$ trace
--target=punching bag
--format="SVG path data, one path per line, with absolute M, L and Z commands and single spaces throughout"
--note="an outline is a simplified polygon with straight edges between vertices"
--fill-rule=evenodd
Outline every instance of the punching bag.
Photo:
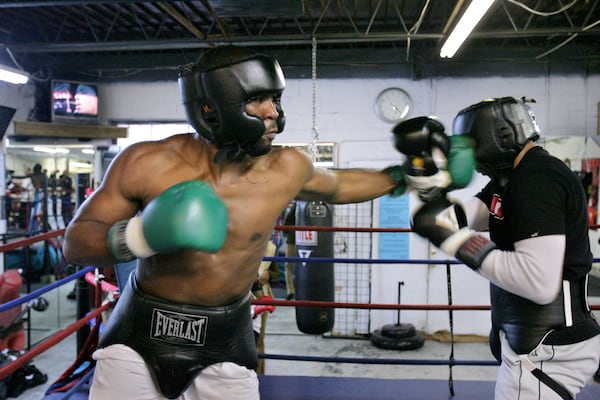
M 297 300 L 334 301 L 334 267 L 332 262 L 310 262 L 310 258 L 333 258 L 333 232 L 319 231 L 299 231 L 295 231 L 297 255 L 307 260 L 297 263 L 295 278 L 295 295 Z M 298 329 L 303 333 L 312 334 L 321 334 L 331 330 L 334 324 L 334 308 L 296 307 L 296 320 Z M 300 226 L 332 226 L 333 219 L 331 206 L 321 201 L 298 201 L 296 208 L 296 224 Z

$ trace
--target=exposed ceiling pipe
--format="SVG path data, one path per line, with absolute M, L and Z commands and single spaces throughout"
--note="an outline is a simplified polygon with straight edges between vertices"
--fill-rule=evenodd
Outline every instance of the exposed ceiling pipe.
M 0 2 L 0 8 L 16 8 L 39 7 L 44 6 L 48 7 L 55 6 L 63 6 L 88 5 L 114 3 L 114 1 L 100 0 L 55 0 L 51 1 L 39 0 L 35 1 L 33 0 L 29 1 L 25 0 L 4 0 Z M 148 0 L 119 0 L 118 3 L 141 3 L 148 2 Z M 163 0 L 163 2 L 175 3 L 178 0 Z
M 181 25 L 195 36 L 200 39 L 205 40 L 206 36 L 200 31 L 189 21 L 171 5 L 164 2 L 160 2 L 156 4 L 166 12 Z

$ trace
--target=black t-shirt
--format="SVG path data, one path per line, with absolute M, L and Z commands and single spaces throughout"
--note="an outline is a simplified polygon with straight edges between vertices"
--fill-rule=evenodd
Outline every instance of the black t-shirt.
M 514 251 L 514 243 L 524 239 L 547 235 L 566 235 L 566 244 L 563 279 L 576 280 L 583 277 L 590 271 L 593 258 L 590 247 L 588 234 L 589 230 L 586 195 L 580 180 L 563 162 L 552 156 L 541 147 L 535 147 L 527 152 L 517 167 L 512 171 L 507 185 L 503 188 L 495 181 L 491 181 L 477 196 L 487 205 L 490 212 L 489 223 L 490 237 L 501 250 Z

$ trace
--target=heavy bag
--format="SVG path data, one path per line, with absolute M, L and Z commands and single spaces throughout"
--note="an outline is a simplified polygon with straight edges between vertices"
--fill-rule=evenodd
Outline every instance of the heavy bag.
M 334 301 L 334 267 L 332 262 L 316 262 L 302 261 L 297 264 L 295 278 L 295 295 L 297 300 Z M 297 253 L 299 257 L 307 259 L 314 258 L 333 258 L 333 231 L 295 231 Z M 334 324 L 334 308 L 296 307 L 296 320 L 298 329 L 302 332 L 308 334 L 320 334 L 330 331 Z M 332 226 L 333 218 L 331 206 L 321 201 L 298 201 L 296 208 L 296 225 L 301 226 Z

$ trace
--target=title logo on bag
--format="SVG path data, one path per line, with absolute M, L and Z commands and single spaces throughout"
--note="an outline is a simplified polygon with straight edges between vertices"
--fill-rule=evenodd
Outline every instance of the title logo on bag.
M 150 337 L 155 340 L 159 340 L 178 345 L 188 345 L 203 346 L 205 343 L 206 333 L 208 322 L 208 317 L 172 312 L 160 309 L 154 309 L 153 312 Z
M 317 246 L 318 242 L 318 238 L 317 231 L 296 231 L 295 234 L 296 245 L 305 246 Z

